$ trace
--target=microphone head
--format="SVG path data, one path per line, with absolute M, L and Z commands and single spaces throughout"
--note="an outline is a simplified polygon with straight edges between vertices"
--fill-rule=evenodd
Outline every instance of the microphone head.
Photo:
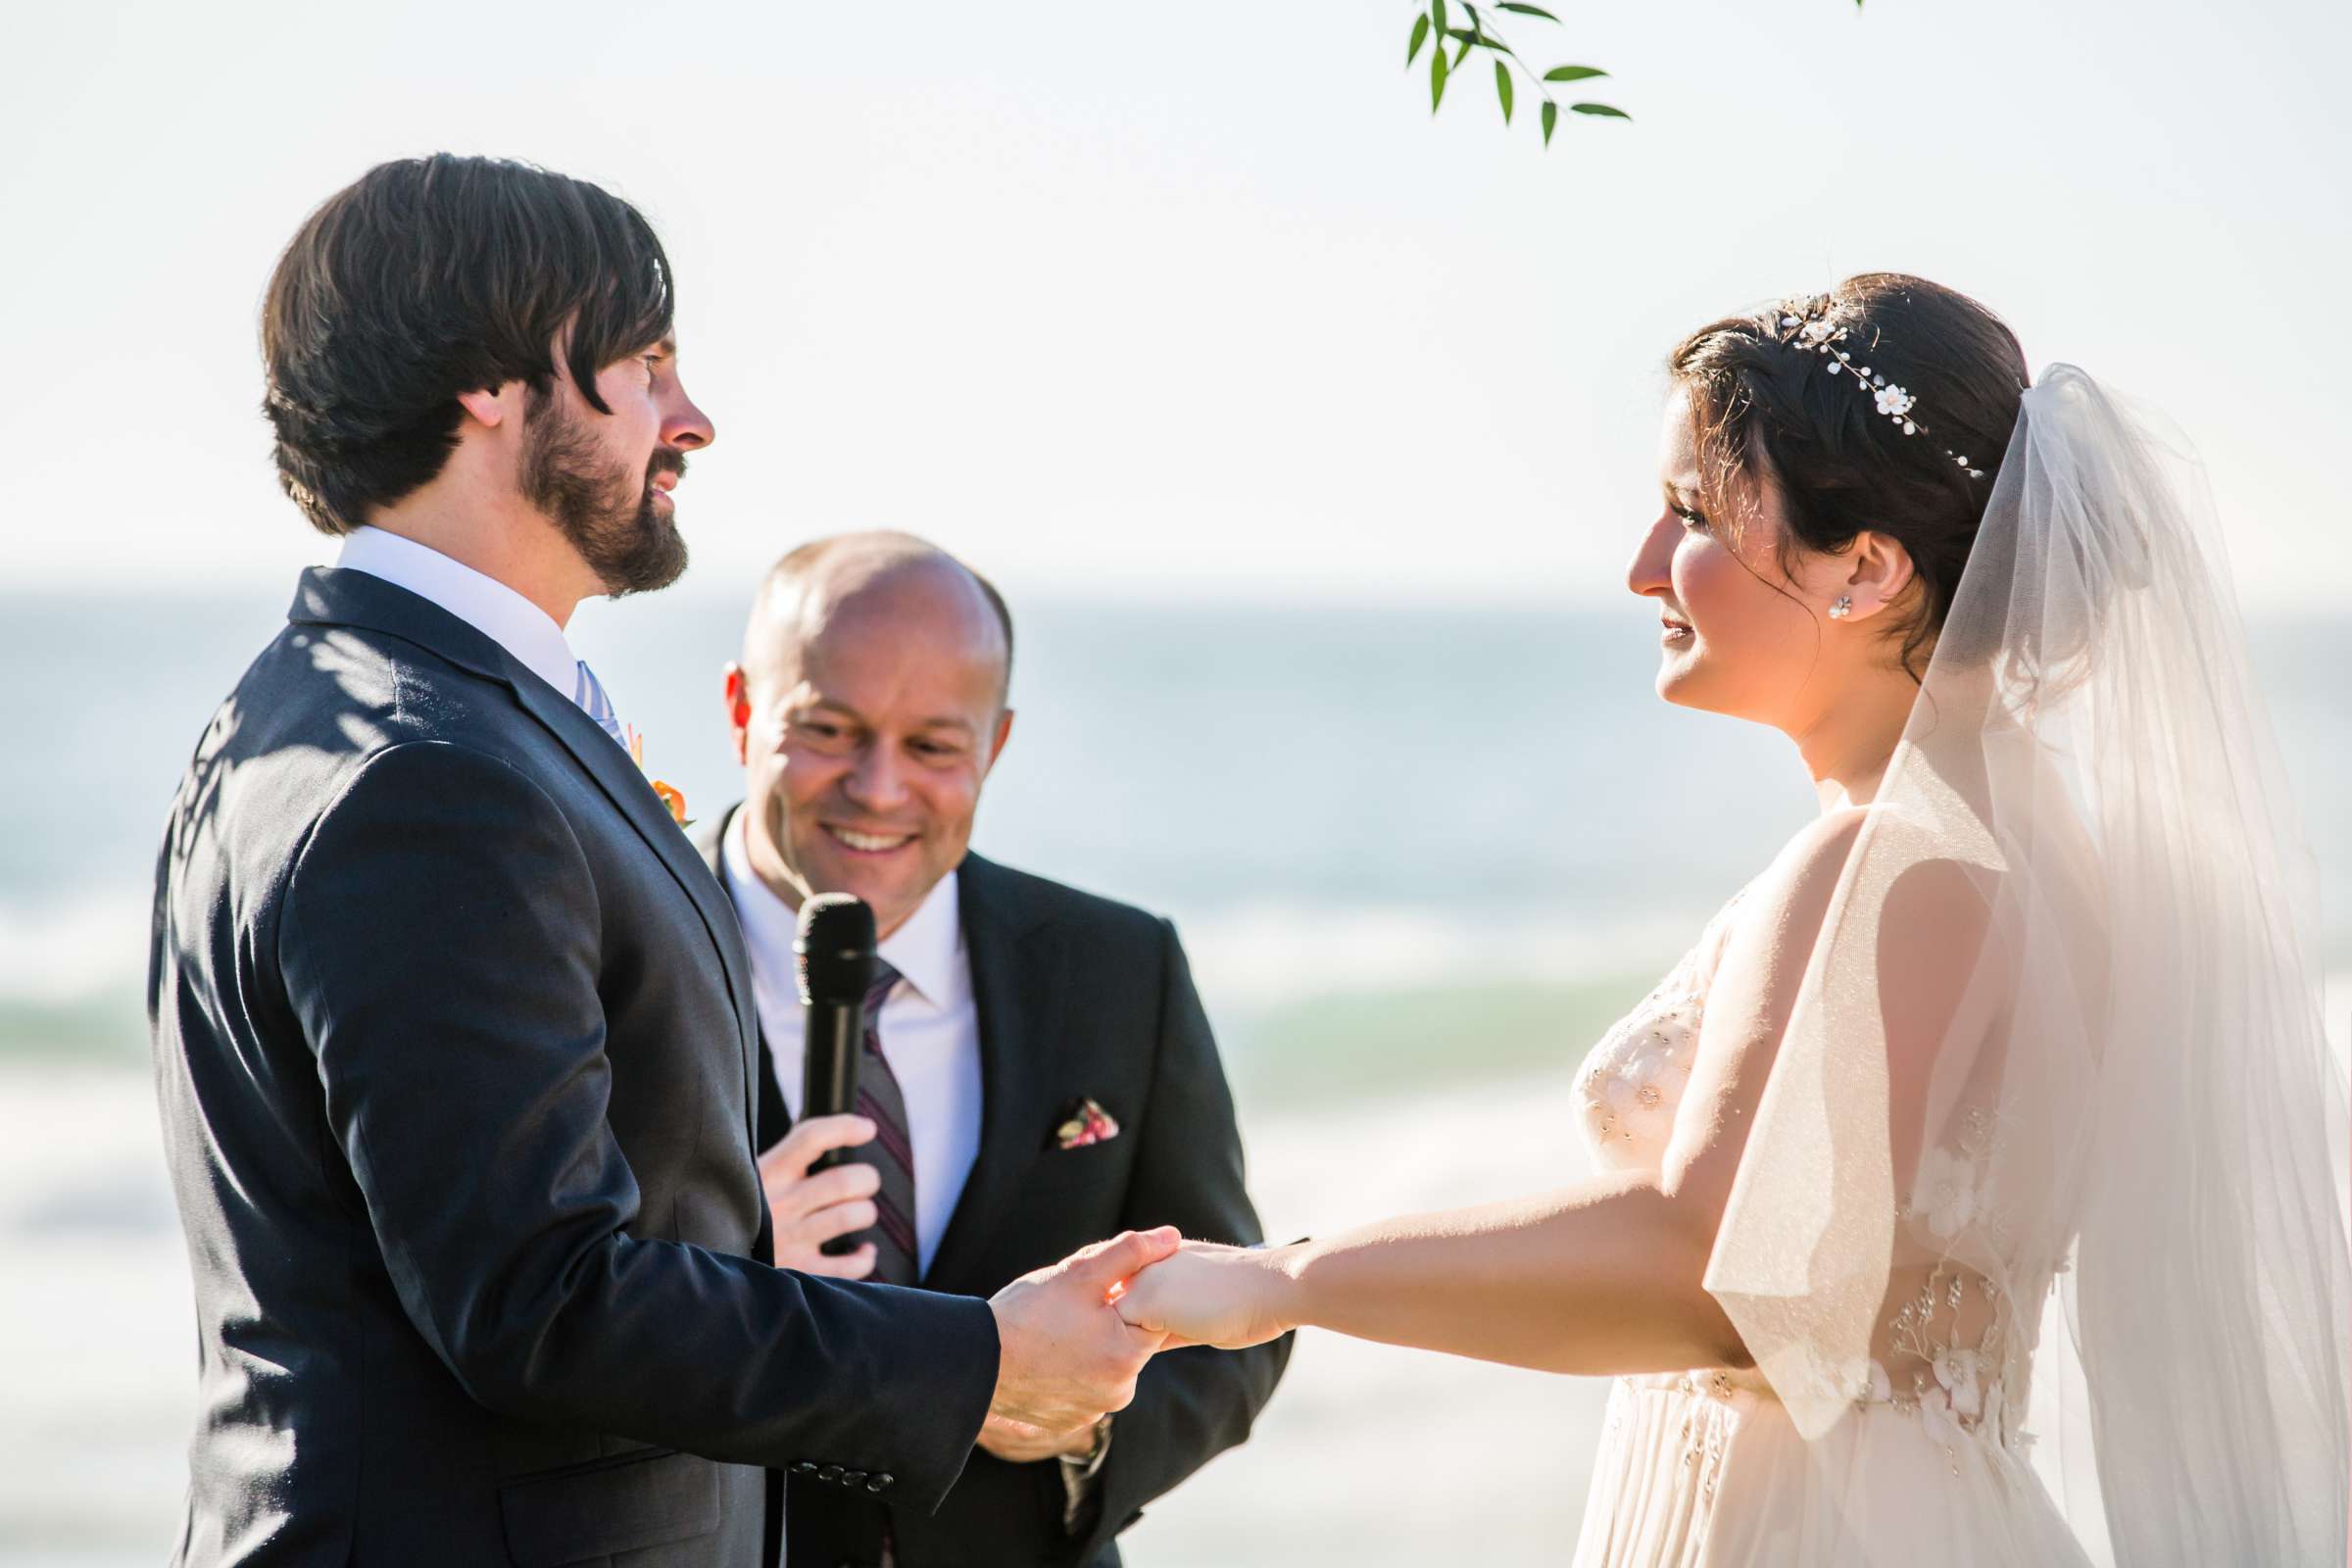
M 807 898 L 801 906 L 794 950 L 802 1004 L 861 1004 L 872 979 L 876 950 L 876 924 L 870 906 L 853 895 L 827 892 Z

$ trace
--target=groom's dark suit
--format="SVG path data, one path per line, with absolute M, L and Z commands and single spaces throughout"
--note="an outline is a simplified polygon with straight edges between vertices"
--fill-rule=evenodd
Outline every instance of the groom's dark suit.
M 165 1142 L 194 1265 L 202 1407 L 178 1560 L 183 1563 L 717 1565 L 750 1568 L 760 1558 L 765 1467 L 815 1466 L 832 1492 L 887 1498 L 911 1519 L 927 1515 L 961 1472 L 996 1383 L 997 1340 L 990 1308 L 969 1298 L 814 1280 L 765 1267 L 766 1211 L 753 1157 L 757 1043 L 748 962 L 723 894 L 622 750 L 583 712 L 480 632 L 423 599 L 359 571 L 307 572 L 289 619 L 213 720 L 174 803 L 159 868 L 149 984 Z
M 979 1023 L 983 1097 L 980 1149 L 922 1284 L 927 1290 L 986 1297 L 1012 1279 L 1121 1230 L 1175 1224 L 1190 1238 L 1252 1244 L 1260 1238 L 1222 1065 L 1174 929 L 1143 911 L 971 857 L 959 865 L 956 892 Z M 1237 1353 L 1199 1348 L 1159 1354 L 1142 1372 L 1133 1405 L 1113 1418 L 1113 1438 L 1078 1531 L 1064 1530 L 1065 1486 L 1056 1460 L 1013 1465 L 979 1451 L 934 1515 L 792 1478 L 788 1513 L 791 1568 L 878 1563 L 886 1509 L 902 1568 L 1062 1564 L 1116 1565 L 1115 1535 L 1216 1453 L 1243 1442 L 1281 1375 L 1292 1347 L 1288 1337 Z M 1059 1149 L 1055 1127 L 1081 1099 L 1094 1099 L 1121 1122 L 1120 1136 L 1095 1145 Z M 760 1043 L 760 1148 L 773 1147 L 790 1128 L 764 1039 Z M 714 874 L 733 808 L 705 821 L 696 839 Z

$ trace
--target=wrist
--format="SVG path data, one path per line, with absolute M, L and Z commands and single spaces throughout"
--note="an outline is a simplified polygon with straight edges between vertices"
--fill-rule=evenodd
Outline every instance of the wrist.
M 1267 1248 L 1271 1289 L 1270 1314 L 1283 1334 L 1313 1324 L 1312 1306 L 1314 1284 L 1313 1266 L 1320 1254 L 1316 1242 L 1303 1240 L 1283 1246 Z
M 999 1407 L 1004 1395 L 1007 1372 L 1008 1329 L 1004 1309 L 993 1298 L 986 1302 L 990 1310 L 995 1336 L 995 1365 L 988 1415 L 1001 1413 Z
M 1100 1466 L 1108 1449 L 1113 1417 L 1106 1413 L 1074 1437 L 1075 1446 L 1064 1449 L 1059 1456 L 1064 1463 L 1091 1477 Z

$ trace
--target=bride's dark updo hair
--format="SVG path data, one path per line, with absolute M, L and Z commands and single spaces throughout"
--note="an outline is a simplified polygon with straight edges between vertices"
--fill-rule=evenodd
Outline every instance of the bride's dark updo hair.
M 1797 548 L 1833 555 L 1844 552 L 1864 530 L 1901 542 L 1913 563 L 1918 584 L 1888 622 L 1904 666 L 1918 679 L 1952 603 L 2030 376 L 2016 336 L 1990 311 L 1965 295 L 1916 276 L 1871 272 L 1849 278 L 1825 295 L 1798 297 L 1710 323 L 1686 337 L 1668 357 L 1670 374 L 1690 395 L 1709 514 L 1736 526 L 1761 476 L 1776 482 L 1788 527 L 1779 547 L 1784 570 Z M 1802 326 L 1786 322 L 1824 319 L 1847 333 L 1838 344 L 1854 362 L 1912 394 L 1919 433 L 1907 435 L 1851 373 L 1829 373 L 1835 360 L 1802 345 Z M 1965 456 L 1977 478 L 1947 454 Z

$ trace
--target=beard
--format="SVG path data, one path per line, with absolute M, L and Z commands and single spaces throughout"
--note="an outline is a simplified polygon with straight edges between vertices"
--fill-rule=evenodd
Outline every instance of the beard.
M 589 430 L 554 400 L 533 397 L 526 413 L 526 434 L 519 479 L 522 496 L 556 525 L 612 597 L 666 587 L 684 573 L 689 551 L 673 519 L 659 512 L 653 480 L 662 472 L 684 474 L 686 458 L 678 449 L 658 445 L 641 473 L 603 455 Z

